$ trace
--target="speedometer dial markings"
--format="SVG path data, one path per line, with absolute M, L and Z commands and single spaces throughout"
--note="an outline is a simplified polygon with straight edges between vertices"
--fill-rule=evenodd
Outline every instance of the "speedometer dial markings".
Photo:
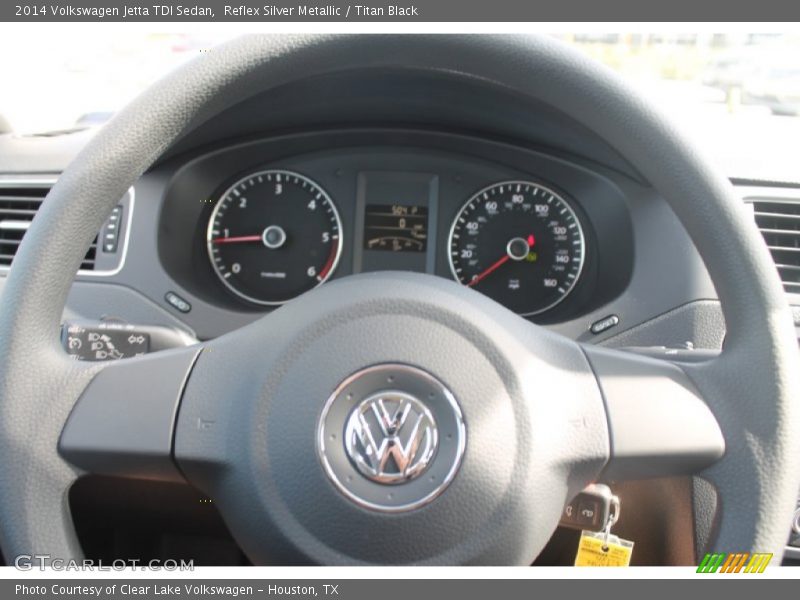
M 341 223 L 335 206 L 326 192 L 317 184 L 305 176 L 287 170 L 267 170 L 249 175 L 239 180 L 224 193 L 216 204 L 208 225 L 207 248 L 213 269 L 227 289 L 242 299 L 261 305 L 276 305 L 287 301 L 325 281 L 335 271 L 341 252 Z
M 526 181 L 512 181 L 495 184 L 475 194 L 461 209 L 454 221 L 449 240 L 449 259 L 453 276 L 464 285 L 480 291 L 521 315 L 528 316 L 540 313 L 556 305 L 571 292 L 579 278 L 584 259 L 584 239 L 580 223 L 574 211 L 563 197 L 543 185 Z

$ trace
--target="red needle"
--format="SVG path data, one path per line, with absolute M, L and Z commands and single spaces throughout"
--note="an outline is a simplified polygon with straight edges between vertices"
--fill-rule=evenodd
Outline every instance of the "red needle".
M 468 287 L 474 286 L 509 260 L 510 260 L 510 256 L 507 254 L 500 259 L 474 278 L 467 284 L 467 288 Z
M 249 236 L 227 237 L 213 239 L 212 242 L 216 244 L 231 243 L 236 243 L 257 242 L 262 240 L 261 235 L 253 235 Z
M 467 284 L 467 287 L 472 287 L 478 283 L 508 261 L 511 255 L 507 254 L 504 256 L 474 278 Z M 535 239 L 533 234 L 529 234 L 526 241 L 529 247 L 535 246 Z

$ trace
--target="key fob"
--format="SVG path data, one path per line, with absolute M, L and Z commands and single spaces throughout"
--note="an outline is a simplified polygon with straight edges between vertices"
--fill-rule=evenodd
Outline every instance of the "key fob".
M 607 522 L 611 513 L 614 495 L 609 487 L 603 484 L 591 484 L 584 489 L 569 503 L 565 507 L 558 525 L 581 530 L 585 529 L 597 531 L 603 528 Z

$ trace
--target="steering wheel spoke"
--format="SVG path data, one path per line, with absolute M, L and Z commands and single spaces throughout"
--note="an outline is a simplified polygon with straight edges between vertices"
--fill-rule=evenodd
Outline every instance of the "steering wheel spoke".
M 637 353 L 585 345 L 584 350 L 591 364 L 601 390 L 607 413 L 610 443 L 610 459 L 602 474 L 603 480 L 623 480 L 696 473 L 718 461 L 725 454 L 725 440 L 718 421 L 685 370 L 678 363 Z
M 184 480 L 172 457 L 173 437 L 178 408 L 188 377 L 201 350 L 199 345 L 112 362 L 104 365 L 89 382 L 78 399 L 66 422 L 59 441 L 59 452 L 67 461 L 85 471 L 98 474 L 162 480 L 180 481 Z

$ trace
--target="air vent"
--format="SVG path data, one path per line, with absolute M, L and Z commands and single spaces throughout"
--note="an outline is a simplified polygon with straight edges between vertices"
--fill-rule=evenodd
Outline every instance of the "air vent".
M 768 199 L 752 198 L 748 200 L 752 204 L 755 221 L 765 240 L 777 267 L 786 292 L 794 294 L 800 294 L 800 196 L 796 199 L 783 198 L 777 199 Z
M 0 268 L 10 266 L 24 235 L 50 188 L 51 183 L 29 183 L 3 182 L 0 186 Z M 97 249 L 97 239 L 96 237 L 79 268 L 83 271 L 94 271 Z

